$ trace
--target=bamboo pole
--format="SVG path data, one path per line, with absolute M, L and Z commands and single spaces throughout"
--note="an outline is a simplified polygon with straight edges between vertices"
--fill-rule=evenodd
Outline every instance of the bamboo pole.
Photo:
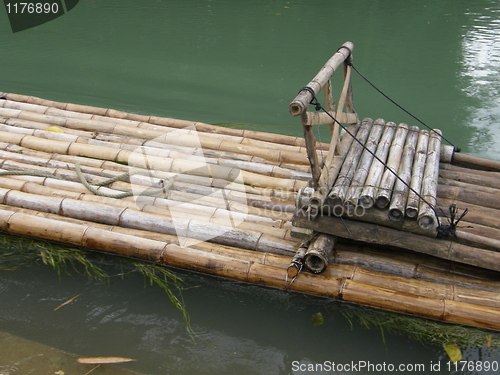
M 400 221 L 404 219 L 409 188 L 408 187 L 411 181 L 412 175 L 411 176 L 419 130 L 417 126 L 410 127 L 403 151 L 403 154 L 400 167 L 398 171 L 398 175 L 402 180 L 398 179 L 395 183 L 388 214 L 389 219 L 393 221 Z
M 357 206 L 369 172 L 371 164 L 373 163 L 373 156 L 375 153 L 384 129 L 385 122 L 379 120 L 375 120 L 372 127 L 370 134 L 365 145 L 366 149 L 363 150 L 360 161 L 354 174 L 352 182 L 347 194 L 346 202 L 352 206 Z
M 398 230 L 374 224 L 358 221 L 344 220 L 331 216 L 320 216 L 314 221 L 309 221 L 305 218 L 294 216 L 293 225 L 317 231 L 352 240 L 365 242 L 371 244 L 399 247 L 421 253 L 432 255 L 440 258 L 454 261 L 496 271 L 500 271 L 500 253 L 466 245 L 442 239 L 441 240 L 411 233 L 402 233 Z
M 334 259 L 335 265 L 331 267 L 326 271 L 325 275 L 336 277 L 333 273 L 337 266 L 346 266 L 357 267 L 359 270 L 379 273 L 401 277 L 411 283 L 412 280 L 420 280 L 443 286 L 446 285 L 450 286 L 454 289 L 459 288 L 464 288 L 471 291 L 472 295 L 479 291 L 485 291 L 497 293 L 500 283 L 496 274 L 485 273 L 486 270 L 474 268 L 456 270 L 452 267 L 453 263 L 449 262 L 438 263 L 434 262 L 430 263 L 428 259 L 420 253 L 418 259 L 414 259 L 410 257 L 402 256 L 402 252 L 391 248 L 391 254 L 371 251 L 363 251 L 356 249 L 353 245 L 343 246 L 340 243 L 334 253 Z M 377 281 L 375 279 L 372 284 L 377 285 Z
M 455 153 L 453 159 L 453 163 L 469 165 L 480 168 L 484 168 L 488 170 L 496 171 L 500 171 L 500 162 L 498 161 L 490 160 L 472 156 L 460 153 Z
M 498 199 L 498 194 L 493 194 L 482 192 L 469 191 L 457 186 L 451 186 L 442 184 L 438 184 L 438 197 L 450 200 L 455 200 L 474 205 L 487 207 L 498 210 L 500 209 L 500 203 Z
M 355 46 L 350 42 L 345 42 L 326 63 L 307 86 L 313 90 L 316 96 L 320 92 L 321 88 L 328 82 L 335 71 L 350 55 Z M 302 90 L 290 104 L 289 107 L 289 112 L 294 116 L 298 116 L 304 112 L 311 101 L 313 95 L 308 91 Z
M 329 235 L 320 233 L 312 239 L 306 252 L 304 256 L 304 263 L 308 270 L 315 274 L 319 274 L 326 270 L 327 266 L 329 265 L 336 239 L 334 236 Z
M 440 165 L 440 176 L 444 179 L 453 180 L 459 182 L 466 183 L 477 186 L 482 186 L 496 189 L 500 189 L 500 176 L 495 176 L 494 173 L 496 172 L 486 172 L 489 174 L 485 174 L 467 173 L 471 169 L 465 169 L 465 171 L 457 171 L 444 168 Z
M 436 201 L 439 173 L 439 152 L 441 140 L 441 131 L 435 129 L 430 135 L 427 157 L 422 184 L 421 195 L 423 198 L 419 205 L 419 214 L 417 220 L 420 226 L 425 229 L 437 226 L 434 208 L 436 205 Z
M 416 147 L 416 152 L 414 158 L 414 162 L 412 170 L 412 176 L 410 182 L 410 187 L 413 189 L 409 191 L 408 199 L 407 200 L 405 213 L 408 218 L 416 219 L 418 215 L 418 211 L 420 200 L 419 196 L 414 192 L 420 192 L 422 184 L 426 160 L 429 141 L 429 132 L 425 130 L 421 130 L 419 136 Z
M 359 130 L 356 135 L 356 139 L 360 142 L 354 142 L 351 146 L 336 180 L 328 195 L 327 203 L 332 207 L 343 203 L 345 199 L 357 166 L 362 154 L 363 147 L 370 133 L 373 124 L 373 120 L 369 118 L 365 118 L 362 123 Z
M 345 136 L 341 138 L 339 147 L 336 148 L 336 152 L 329 152 L 326 160 L 321 172 L 320 178 L 318 184 L 320 188 L 321 204 L 323 204 L 327 197 L 329 190 L 336 180 L 348 152 L 351 146 L 354 141 L 353 137 L 346 134 Z M 356 136 L 359 129 L 360 124 L 350 124 L 347 129 L 352 135 Z
M 397 126 L 393 140 L 390 148 L 385 171 L 379 183 L 375 200 L 375 204 L 380 208 L 384 208 L 389 205 L 393 187 L 396 180 L 395 175 L 398 171 L 402 155 L 404 144 L 408 130 L 408 125 L 402 123 Z
M 384 171 L 384 165 L 377 160 L 374 160 L 371 166 L 365 182 L 365 186 L 362 191 L 359 203 L 363 208 L 371 208 L 375 203 L 375 195 Z M 376 157 L 385 163 L 387 158 L 395 131 L 397 125 L 393 122 L 388 122 L 385 126 L 384 132 L 375 153 Z M 380 123 L 384 123 L 384 120 L 379 119 Z

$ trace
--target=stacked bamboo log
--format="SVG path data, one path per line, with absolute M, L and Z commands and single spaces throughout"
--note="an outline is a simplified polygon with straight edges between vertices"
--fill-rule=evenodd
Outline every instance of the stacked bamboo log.
M 308 211 L 308 216 L 313 219 L 320 213 L 333 216 L 342 216 L 389 226 L 396 222 L 399 229 L 426 233 L 431 236 L 435 236 L 438 223 L 436 208 L 436 201 L 440 155 L 448 152 L 448 147 L 440 147 L 441 132 L 436 129 L 430 133 L 415 126 L 409 127 L 405 124 L 386 123 L 381 119 L 374 121 L 369 118 L 365 118 L 358 130 L 343 138 L 350 138 L 347 149 L 342 150 L 344 154 L 326 167 L 335 177 L 320 181 L 318 193 L 303 189 L 299 198 L 301 209 Z M 329 192 L 325 200 L 319 199 L 322 189 Z M 326 187 L 321 186 L 325 182 L 330 182 Z M 384 214 L 376 210 L 384 209 Z
M 0 230 L 10 233 L 61 242 L 84 248 L 148 261 L 261 285 L 347 301 L 440 320 L 500 330 L 500 304 L 497 291 L 500 281 L 497 272 L 466 266 L 458 267 L 456 262 L 435 260 L 436 250 L 429 250 L 430 255 L 416 258 L 402 250 L 410 240 L 391 242 L 392 252 L 379 251 L 370 246 L 347 243 L 341 236 L 370 243 L 371 228 L 357 236 L 358 228 L 347 226 L 346 232 L 356 236 L 340 235 L 338 240 L 328 235 L 318 236 L 304 258 L 310 268 L 317 266 L 321 274 L 290 272 L 289 263 L 302 242 L 292 236 L 292 223 L 298 191 L 306 191 L 310 174 L 304 140 L 291 137 L 217 127 L 211 125 L 124 113 L 112 110 L 47 101 L 37 98 L 5 93 L 0 103 Z M 498 217 L 498 209 L 490 207 L 480 214 L 473 210 L 494 191 L 482 191 L 486 196 L 475 198 L 456 191 L 451 181 L 472 185 L 482 181 L 484 188 L 498 189 L 498 172 L 470 171 L 463 178 L 466 168 L 447 164 L 438 182 L 436 206 L 440 207 L 465 200 L 470 210 L 467 224 L 499 231 Z M 138 170 L 155 173 L 128 176 L 94 188 L 105 195 L 95 195 L 82 184 L 82 177 L 92 185 Z M 379 127 L 381 141 L 389 127 L 375 120 L 367 137 L 372 147 L 379 136 L 372 128 Z M 369 156 L 362 153 L 363 169 L 352 175 L 352 179 L 361 180 L 368 174 Z M 447 260 L 455 254 L 476 258 L 465 253 L 465 247 L 449 246 Z M 340 172 L 342 164 L 334 157 L 331 176 Z M 463 237 L 462 231 L 476 237 L 475 229 L 459 228 L 456 235 Z M 132 191 L 132 196 L 116 199 L 112 195 Z M 159 191 L 155 196 L 138 196 L 142 191 Z M 161 190 L 170 178 L 174 183 L 169 189 Z M 350 199 L 355 191 L 348 188 L 345 196 Z M 340 142 L 345 146 L 351 142 L 344 136 Z M 345 228 L 346 221 L 334 226 Z

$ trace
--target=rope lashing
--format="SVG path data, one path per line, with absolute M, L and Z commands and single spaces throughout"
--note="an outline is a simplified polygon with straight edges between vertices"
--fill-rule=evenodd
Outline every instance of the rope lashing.
M 119 199 L 130 196 L 154 196 L 165 192 L 171 188 L 173 184 L 173 177 L 167 177 L 157 176 L 150 171 L 136 170 L 130 172 L 126 172 L 114 177 L 98 183 L 90 184 L 86 179 L 81 170 L 79 162 L 75 162 L 75 171 L 81 183 L 91 192 L 96 195 L 110 198 Z M 139 193 L 134 193 L 133 191 L 114 194 L 103 193 L 94 187 L 107 186 L 117 181 L 133 176 L 134 175 L 141 175 L 159 179 L 162 183 L 163 187 L 158 189 L 149 190 L 145 190 Z M 65 181 L 65 179 L 48 173 L 23 171 L 0 171 L 0 176 L 29 176 L 46 178 L 50 178 L 58 180 Z

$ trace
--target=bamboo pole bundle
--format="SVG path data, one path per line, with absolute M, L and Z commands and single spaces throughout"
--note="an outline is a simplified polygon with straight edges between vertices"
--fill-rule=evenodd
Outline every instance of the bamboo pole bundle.
M 436 205 L 436 200 L 438 184 L 439 170 L 439 151 L 441 140 L 441 131 L 435 129 L 430 135 L 427 157 L 422 183 L 421 195 L 423 198 L 419 205 L 419 214 L 417 220 L 420 225 L 423 229 L 433 227 L 437 226 L 434 208 Z
M 47 100 L 30 96 L 7 93 L 3 96 L 8 100 L 19 103 L 26 103 L 35 104 L 38 106 L 46 107 L 49 113 L 55 113 L 58 109 L 70 113 L 68 114 L 64 113 L 65 117 L 70 117 L 91 119 L 100 116 L 105 116 L 116 119 L 129 119 L 143 123 L 147 123 L 162 127 L 167 126 L 177 128 L 182 128 L 193 127 L 198 131 L 209 133 L 217 133 L 238 136 L 270 142 L 279 143 L 302 147 L 305 147 L 304 139 L 297 137 L 253 131 L 244 129 L 236 129 L 190 121 L 168 118 L 163 118 L 154 116 L 140 115 L 112 110 L 108 109 L 68 103 L 64 103 Z M 40 112 L 44 109 L 39 109 Z
M 175 174 L 166 172 L 154 171 L 158 174 L 165 174 L 165 177 L 175 177 L 175 183 L 184 184 L 180 189 L 186 189 L 186 184 L 190 184 L 192 188 L 196 186 L 218 188 L 224 188 L 226 192 L 230 195 L 232 199 L 242 195 L 248 200 L 249 204 L 258 206 L 267 205 L 281 205 L 276 201 L 281 202 L 289 201 L 292 202 L 297 198 L 295 192 L 286 190 L 267 187 L 262 188 L 253 186 L 236 184 L 228 185 L 227 180 L 215 178 L 179 173 L 181 174 Z M 68 155 L 56 154 L 33 150 L 15 145 L 0 142 L 0 147 L 16 156 L 8 158 L 14 159 L 18 156 L 38 158 L 38 160 L 33 159 L 33 164 L 43 165 L 65 168 L 69 165 L 73 165 L 78 161 L 85 173 L 89 173 L 87 167 L 99 169 L 101 171 L 95 174 L 110 178 L 122 173 L 129 172 L 133 168 L 111 161 Z M 257 202 L 261 199 L 264 201 L 262 205 Z M 245 201 L 240 198 L 241 203 Z
M 236 246 L 248 249 L 275 253 L 290 254 L 295 252 L 293 245 L 288 241 L 264 234 L 254 230 L 243 230 L 233 227 L 191 219 L 176 218 L 174 219 L 161 215 L 139 211 L 119 206 L 113 206 L 100 202 L 84 201 L 68 198 L 36 195 L 13 190 L 0 189 L 1 203 L 22 208 L 28 208 L 45 212 L 62 214 L 62 215 L 89 221 L 138 229 L 144 229 L 178 236 L 186 239 L 203 240 L 208 239 L 224 245 Z
M 262 263 L 262 258 L 257 261 L 240 259 L 233 257 L 206 252 L 163 242 L 151 240 L 72 223 L 62 222 L 55 226 L 52 220 L 44 218 L 0 210 L 0 228 L 15 234 L 27 234 L 39 238 L 49 239 L 110 253 L 128 256 L 158 263 L 216 275 L 237 280 L 280 288 L 284 288 L 285 269 Z M 344 278 L 340 279 L 302 273 L 291 286 L 291 290 L 363 304 L 422 316 L 461 322 L 498 329 L 498 310 L 494 308 L 469 304 L 462 302 L 453 302 L 447 311 L 446 305 L 453 301 L 424 297 L 414 294 L 396 292 L 391 289 L 382 288 L 365 283 Z M 440 315 L 439 304 L 445 305 Z M 48 227 L 58 228 L 52 231 L 44 230 Z M 482 315 L 481 319 L 476 319 L 480 312 Z M 474 321 L 466 316 L 474 316 Z
M 210 165 L 205 163 L 166 158 L 162 158 L 151 156 L 146 159 L 150 165 L 145 165 L 145 159 L 143 155 L 138 155 L 126 150 L 121 150 L 109 147 L 51 140 L 50 141 L 32 136 L 19 134 L 2 132 L 0 130 L 0 137 L 10 143 L 37 150 L 52 153 L 66 154 L 120 162 L 139 167 L 156 169 L 169 172 L 194 174 L 211 177 L 220 178 L 232 181 L 237 177 L 240 172 L 245 183 L 262 187 L 267 187 L 282 188 L 288 190 L 298 190 L 301 186 L 305 186 L 305 182 L 301 181 L 294 181 L 267 176 L 263 176 L 252 172 L 240 171 L 237 168 L 217 165 Z
M 170 143 L 192 147 L 200 144 L 203 148 L 208 148 L 222 151 L 237 152 L 248 155 L 259 156 L 272 161 L 281 162 L 294 162 L 300 164 L 308 164 L 305 153 L 298 148 L 299 152 L 279 149 L 280 147 L 271 148 L 271 144 L 266 148 L 249 144 L 245 144 L 236 140 L 226 140 L 218 138 L 216 134 L 204 135 L 195 131 L 183 130 L 173 130 L 168 133 L 145 129 L 141 129 L 132 126 L 113 123 L 113 122 L 67 118 L 19 110 L 0 108 L 0 116 L 17 118 L 31 121 L 44 122 L 55 126 L 75 128 L 80 130 L 101 131 L 120 135 L 152 139 L 166 143 Z
M 124 113 L 128 117 L 139 116 L 135 119 L 131 119 L 116 117 L 111 117 L 107 114 L 102 113 L 98 114 L 84 113 L 51 107 L 49 106 L 17 102 L 10 100 L 3 100 L 0 106 L 0 108 L 11 109 L 35 113 L 40 115 L 82 120 L 86 121 L 91 120 L 99 122 L 109 122 L 147 129 L 166 131 L 174 131 L 192 128 L 208 137 L 212 136 L 225 138 L 225 139 L 246 144 L 270 148 L 272 143 L 276 147 L 283 150 L 299 150 L 305 146 L 303 141 L 296 137 L 285 136 L 277 134 L 270 134 L 244 130 L 230 129 L 212 125 L 180 120 L 168 119 L 171 126 L 149 123 L 150 117 Z M 45 119 L 50 121 L 50 117 L 45 117 Z M 160 123 L 162 119 L 157 118 Z M 108 109 L 106 112 L 113 111 Z
M 370 133 L 373 124 L 373 120 L 369 118 L 365 118 L 362 123 L 359 130 L 356 135 L 356 139 L 360 142 L 353 142 L 345 158 L 344 162 L 337 178 L 328 195 L 327 203 L 331 206 L 342 205 L 345 199 L 357 166 L 362 154 L 363 147 Z
M 454 261 L 496 271 L 500 271 L 500 253 L 466 245 L 442 239 L 440 240 L 412 233 L 402 233 L 398 230 L 374 224 L 358 221 L 345 220 L 331 216 L 321 216 L 315 221 L 308 222 L 307 218 L 303 218 L 296 215 L 293 221 L 294 226 L 302 227 L 352 240 L 365 242 L 369 244 L 392 246 L 417 252 L 432 255 L 440 258 Z
M 366 149 L 364 149 L 360 160 L 352 180 L 351 185 L 347 193 L 347 197 L 346 202 L 352 206 L 357 206 L 362 191 L 373 160 L 373 156 L 377 148 L 385 126 L 385 122 L 379 120 L 374 121 L 370 134 L 365 145 Z
M 365 186 L 362 191 L 359 203 L 362 207 L 369 209 L 375 204 L 375 195 L 384 170 L 384 165 L 377 160 L 375 160 L 370 167 L 367 177 L 365 181 Z M 393 122 L 388 122 L 385 127 L 382 137 L 379 143 L 375 154 L 377 158 L 381 160 L 385 163 L 387 158 L 395 131 L 397 125 Z M 384 122 L 384 120 L 379 119 L 378 121 Z
M 152 213 L 172 219 L 189 219 L 196 218 L 196 220 L 205 221 L 220 225 L 233 225 L 243 230 L 249 230 L 258 231 L 274 237 L 289 239 L 291 238 L 289 229 L 282 228 L 282 224 L 273 219 L 264 216 L 260 216 L 246 212 L 241 213 L 234 210 L 229 210 L 181 202 L 174 202 L 162 199 L 162 203 L 164 207 L 157 205 L 149 205 L 145 204 L 141 207 L 138 207 L 134 200 L 121 199 L 121 200 L 84 194 L 78 192 L 56 189 L 23 180 L 19 180 L 0 177 L 0 187 L 7 189 L 12 189 L 35 195 L 61 197 L 106 204 L 115 207 L 125 208 L 142 211 L 148 213 Z
M 425 130 L 421 130 L 418 138 L 412 171 L 412 176 L 410 182 L 410 186 L 412 189 L 409 193 L 406 205 L 405 213 L 408 218 L 417 219 L 420 199 L 415 192 L 420 192 L 422 184 L 424 170 L 427 157 L 427 152 L 429 140 L 429 132 Z
M 241 211 L 250 213 L 255 212 L 266 212 L 265 210 L 276 210 L 282 213 L 293 212 L 294 208 L 291 202 L 268 197 L 264 197 L 250 193 L 233 191 L 229 185 L 223 186 L 223 190 L 219 188 L 193 185 L 193 181 L 186 183 L 175 181 L 173 187 L 161 193 L 164 198 L 184 202 L 194 201 L 200 204 L 222 208 L 229 206 L 233 207 L 237 204 L 243 204 Z M 50 175 L 70 181 L 79 182 L 70 189 L 82 192 L 88 192 L 81 184 L 79 176 L 73 172 L 74 166 L 67 163 L 59 165 L 57 169 L 24 164 L 16 162 L 6 161 L 2 162 L 0 158 L 0 167 L 15 171 L 31 171 Z M 83 167 L 82 171 L 86 174 L 84 178 L 92 183 L 104 182 L 102 176 L 116 177 L 120 173 L 91 167 Z M 124 192 L 134 192 L 134 186 L 130 183 L 118 181 L 108 185 L 112 190 L 102 187 L 96 190 L 109 194 L 116 194 Z M 137 176 L 132 177 L 131 182 L 148 187 L 161 188 L 163 184 L 162 179 L 168 176 L 154 178 L 149 176 Z M 27 160 L 32 164 L 45 165 L 44 159 L 31 157 Z M 26 162 L 26 155 L 14 153 L 10 153 L 14 159 Z M 135 197 L 136 205 L 143 201 L 146 197 Z M 144 188 L 136 188 L 136 195 L 139 195 Z M 0 157 L 8 153 L 0 153 Z M 58 180 L 51 182 L 54 184 Z
M 311 240 L 307 250 L 304 256 L 304 263 L 308 270 L 315 274 L 322 273 L 327 267 L 329 265 L 336 239 L 335 237 L 327 234 L 320 233 Z
M 411 181 L 412 175 L 412 170 L 416 146 L 419 132 L 419 128 L 415 126 L 410 128 L 403 151 L 403 154 L 400 167 L 398 171 L 398 175 L 402 180 L 398 179 L 395 183 L 388 214 L 389 219 L 393 221 L 400 221 L 404 219 L 409 188 L 408 187 Z
M 389 204 L 392 191 L 396 178 L 394 173 L 397 173 L 399 168 L 405 141 L 408 131 L 408 125 L 402 123 L 397 126 L 394 137 L 391 144 L 387 161 L 386 168 L 379 183 L 375 200 L 375 204 L 380 208 L 386 208 Z

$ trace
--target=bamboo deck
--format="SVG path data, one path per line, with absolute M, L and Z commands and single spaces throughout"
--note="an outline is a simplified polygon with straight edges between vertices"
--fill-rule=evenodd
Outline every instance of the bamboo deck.
M 500 330 L 500 245 L 500 163 L 457 154 L 451 163 L 440 163 L 436 205 L 446 208 L 452 203 L 470 210 L 460 225 L 472 227 L 457 229 L 458 241 L 446 239 L 441 240 L 380 225 L 325 216 L 306 222 L 295 214 L 297 194 L 308 187 L 311 172 L 305 140 L 301 138 L 221 127 L 200 123 L 127 113 L 113 110 L 45 100 L 35 97 L 4 93 L 0 100 L 0 172 L 16 171 L 22 174 L 0 176 L 0 230 L 13 234 L 51 240 L 80 247 L 251 283 L 290 290 L 443 321 Z M 324 219 L 335 238 L 329 266 L 320 275 L 302 271 L 291 285 L 287 281 L 287 269 L 302 240 L 291 235 L 295 227 L 325 226 Z M 78 165 L 87 181 L 95 183 L 138 169 L 154 170 L 156 176 L 138 175 L 97 188 L 104 196 L 94 194 L 83 185 L 77 171 Z M 174 184 L 156 195 L 138 195 L 144 192 L 161 189 L 171 179 Z M 131 196 L 115 199 L 111 195 L 130 191 Z M 317 153 L 329 147 L 317 144 Z M 413 247 L 420 242 L 420 251 Z

